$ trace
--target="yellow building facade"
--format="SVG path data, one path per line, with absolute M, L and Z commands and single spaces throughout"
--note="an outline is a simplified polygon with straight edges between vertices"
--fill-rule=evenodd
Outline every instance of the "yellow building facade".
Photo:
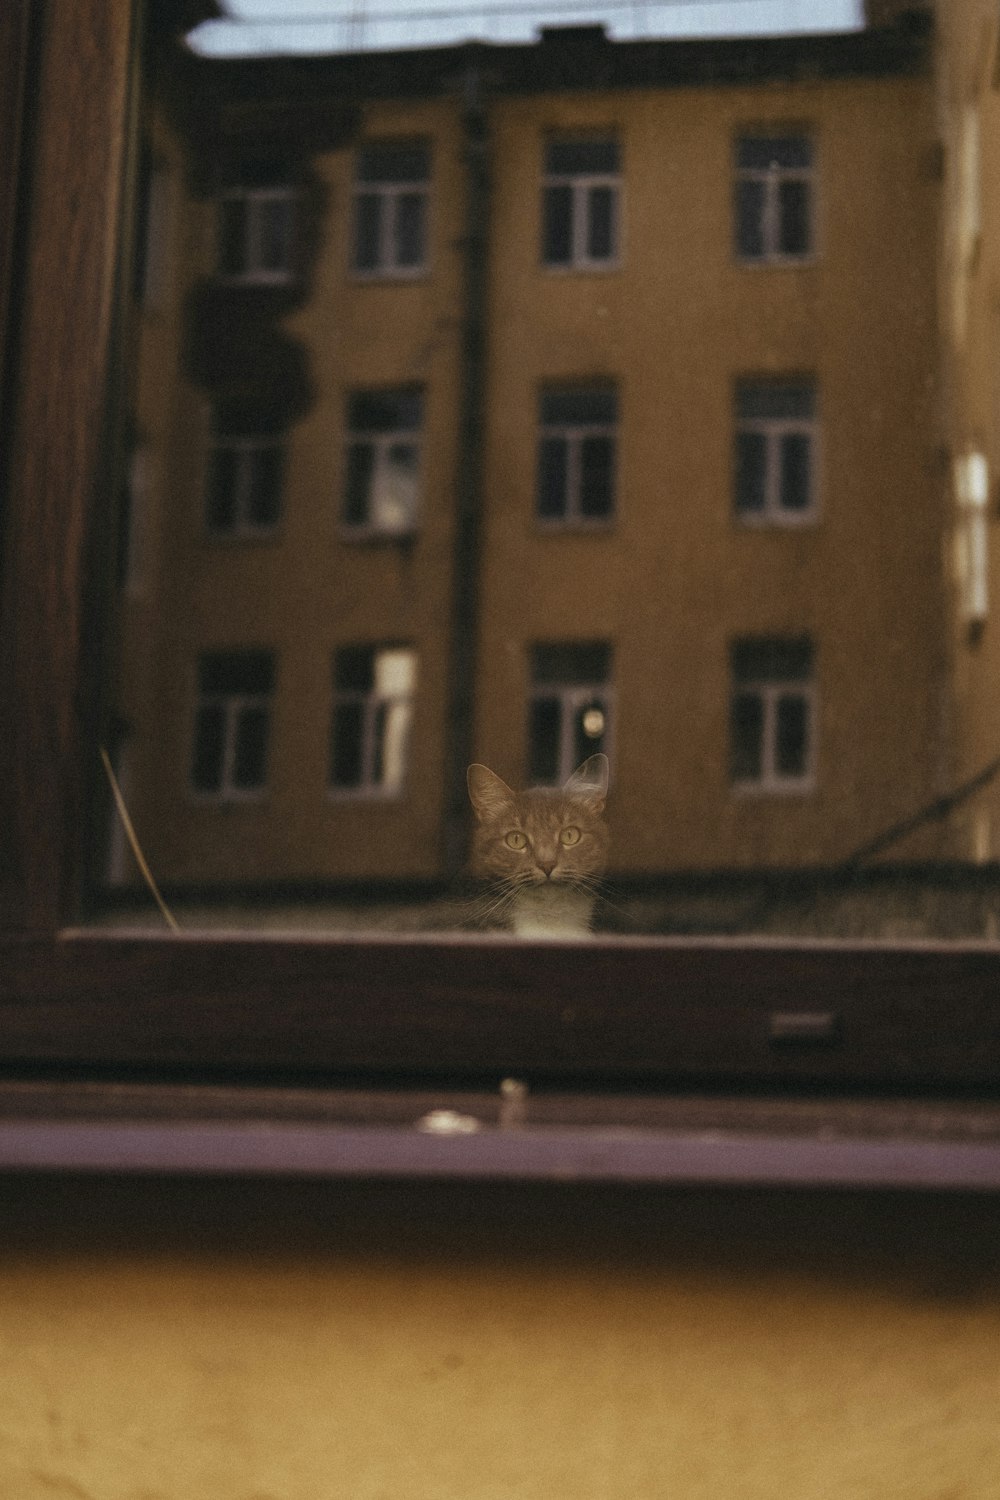
M 936 120 L 927 36 L 893 25 L 853 36 L 744 43 L 613 43 L 591 28 L 544 34 L 536 45 L 271 64 L 199 64 L 195 81 L 214 111 L 214 164 L 198 178 L 187 159 L 198 136 L 155 124 L 153 150 L 173 196 L 161 304 L 141 310 L 136 426 L 144 447 L 143 554 L 122 611 L 121 765 L 146 852 L 161 879 L 178 885 L 438 879 L 460 862 L 465 761 L 482 759 L 513 783 L 561 780 L 591 749 L 606 748 L 614 763 L 614 870 L 626 874 L 831 865 L 942 794 L 953 774 L 936 363 Z M 935 856 L 945 848 L 936 830 L 900 845 L 902 858 Z M 215 358 L 228 326 L 236 353 L 228 369 Z

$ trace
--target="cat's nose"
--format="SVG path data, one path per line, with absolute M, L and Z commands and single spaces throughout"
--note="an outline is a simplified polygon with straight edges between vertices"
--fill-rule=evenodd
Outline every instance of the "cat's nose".
M 552 873 L 554 869 L 556 861 L 555 859 L 548 859 L 537 858 L 536 862 L 547 878 L 551 878 Z

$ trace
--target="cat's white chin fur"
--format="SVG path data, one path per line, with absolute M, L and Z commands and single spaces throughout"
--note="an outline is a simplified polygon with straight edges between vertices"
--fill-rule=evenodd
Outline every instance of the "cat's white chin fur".
M 520 888 L 515 897 L 511 911 L 511 930 L 517 937 L 532 938 L 561 938 L 591 936 L 591 921 L 594 899 L 590 894 L 557 882 L 546 882 Z

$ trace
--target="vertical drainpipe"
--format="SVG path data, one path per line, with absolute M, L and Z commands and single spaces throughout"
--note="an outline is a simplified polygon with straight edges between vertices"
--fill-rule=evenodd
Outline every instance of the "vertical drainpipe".
M 488 124 L 480 70 L 471 61 L 462 80 L 462 146 L 465 170 L 465 210 L 462 242 L 462 326 L 455 520 L 449 624 L 444 766 L 443 865 L 447 877 L 454 878 L 465 865 L 470 817 L 465 771 L 473 755 L 484 465 L 488 238 L 490 201 Z

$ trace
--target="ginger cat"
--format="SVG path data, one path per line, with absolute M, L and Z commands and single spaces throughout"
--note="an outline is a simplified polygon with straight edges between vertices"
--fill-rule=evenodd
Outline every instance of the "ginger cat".
M 516 935 L 526 937 L 569 937 L 589 934 L 598 881 L 607 863 L 609 832 L 603 817 L 609 779 L 609 764 L 606 755 L 596 754 L 587 759 L 560 788 L 539 788 L 516 792 L 483 764 L 470 765 L 467 775 L 469 793 L 477 818 L 473 854 L 473 870 L 493 881 L 496 894 L 487 914 L 499 916 Z

